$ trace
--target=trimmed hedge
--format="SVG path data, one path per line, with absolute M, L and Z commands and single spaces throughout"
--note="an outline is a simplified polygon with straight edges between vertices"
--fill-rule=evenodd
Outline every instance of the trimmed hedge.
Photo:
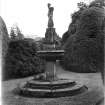
M 3 72 L 3 77 L 4 79 L 13 78 L 17 78 L 24 77 L 28 76 L 33 75 L 44 72 L 45 61 L 41 60 L 37 55 L 36 50 L 37 52 L 37 48 L 35 42 L 29 39 L 22 39 L 24 40 L 19 40 L 11 41 L 9 44 L 9 46 L 7 54 L 5 58 L 6 62 L 6 64 L 5 68 Z

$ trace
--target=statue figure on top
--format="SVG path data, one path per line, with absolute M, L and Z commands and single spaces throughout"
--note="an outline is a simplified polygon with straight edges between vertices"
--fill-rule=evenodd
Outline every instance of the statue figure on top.
M 50 6 L 52 5 L 49 3 L 48 4 L 48 27 L 50 28 L 51 26 L 51 29 L 54 25 L 53 20 L 53 14 L 54 8 Z
M 43 43 L 43 47 L 44 45 L 43 49 L 48 50 L 53 50 L 59 47 L 60 46 L 59 41 L 60 43 L 60 39 L 56 32 L 55 27 L 54 29 L 53 15 L 54 7 L 52 7 L 50 3 L 47 4 L 48 10 L 48 25 L 47 26 L 49 27 L 46 28 L 45 37 Z

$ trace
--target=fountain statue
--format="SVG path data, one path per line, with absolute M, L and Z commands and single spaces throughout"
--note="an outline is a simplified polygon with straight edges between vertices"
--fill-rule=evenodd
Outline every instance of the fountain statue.
M 61 41 L 58 40 L 57 42 L 58 36 L 54 27 L 53 16 L 54 7 L 53 6 L 52 8 L 50 3 L 48 3 L 48 26 L 46 30 L 45 37 L 45 43 L 43 43 L 43 47 L 44 45 L 46 50 L 46 48 L 51 49 L 55 49 L 56 45 L 57 46 L 56 42 L 60 43 L 59 42 Z M 47 44 L 46 45 L 46 43 L 47 43 Z
M 87 87 L 75 81 L 69 79 L 59 78 L 58 77 L 56 73 L 57 69 L 56 66 L 59 61 L 63 59 L 64 55 L 64 50 L 56 50 L 54 45 L 53 48 L 52 50 L 48 50 L 46 49 L 41 51 L 37 51 L 38 56 L 42 59 L 46 60 L 46 69 L 44 74 L 39 74 L 41 75 L 36 76 L 31 80 L 25 83 L 20 86 L 20 94 L 27 96 L 40 97 L 59 97 L 70 96 L 78 94 L 86 91 L 87 89 Z M 56 35 L 55 28 L 53 28 L 54 24 L 53 23 L 53 12 L 54 8 L 50 6 L 52 5 L 48 3 L 48 10 L 49 8 L 48 17 L 48 27 L 46 31 L 45 38 L 46 40 L 44 41 L 48 41 L 50 42 L 48 43 L 51 48 L 50 44 L 49 43 L 55 44 L 54 41 L 54 36 Z
M 53 19 L 53 14 L 54 8 L 50 6 L 52 5 L 49 3 L 48 4 L 48 10 L 49 8 L 48 13 L 48 27 L 53 27 L 54 26 Z

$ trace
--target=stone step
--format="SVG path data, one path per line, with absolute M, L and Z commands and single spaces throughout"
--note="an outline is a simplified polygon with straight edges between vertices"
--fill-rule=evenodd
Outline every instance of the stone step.
M 76 84 L 76 85 L 72 87 L 68 87 L 63 89 L 38 89 L 40 88 L 36 89 L 28 88 L 21 87 L 21 89 L 20 94 L 23 95 L 31 97 L 31 96 L 34 97 L 32 96 L 37 97 L 57 97 L 72 96 L 78 94 L 79 94 L 86 91 L 87 89 L 87 87 L 81 84 Z
M 24 86 L 27 88 L 38 89 L 36 88 L 43 89 L 60 89 L 74 86 L 75 84 L 76 86 L 76 82 L 71 80 L 65 79 L 61 79 L 59 80 L 50 82 L 44 81 L 38 81 L 32 80 L 27 82 Z
M 53 89 L 53 91 L 53 92 L 64 91 L 72 90 L 80 88 L 80 87 L 84 85 L 78 84 L 72 87 L 68 87 L 63 89 Z M 24 90 L 35 91 L 42 91 L 51 92 L 52 90 L 50 89 L 38 89 L 40 88 L 36 89 L 28 88 L 23 88 Z
M 57 84 L 52 84 L 50 83 L 49 85 L 41 84 L 36 84 L 28 83 L 24 86 L 27 88 L 38 89 L 61 89 L 74 86 L 75 85 L 77 84 L 74 82 L 69 82 L 71 83 L 67 83 Z

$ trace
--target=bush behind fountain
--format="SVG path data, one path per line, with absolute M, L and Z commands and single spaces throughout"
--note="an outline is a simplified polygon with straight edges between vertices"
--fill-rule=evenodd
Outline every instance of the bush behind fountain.
M 4 79 L 13 78 L 17 78 L 24 77 L 28 76 L 33 75 L 44 72 L 44 69 L 45 61 L 39 58 L 36 53 L 37 49 L 37 47 L 34 41 L 31 40 L 33 39 L 22 39 L 24 40 L 19 40 L 11 41 L 9 44 L 9 46 L 7 54 L 5 60 L 6 58 L 6 65 L 4 70 L 3 73 L 4 76 L 3 77 Z
M 64 66 L 65 69 L 76 72 L 96 72 L 102 70 L 103 72 L 104 62 L 104 46 L 105 24 L 105 18 L 104 9 L 99 7 L 94 7 L 96 6 L 92 7 L 91 7 L 84 10 L 80 12 L 76 21 L 77 23 L 76 30 L 74 34 L 68 33 L 70 34 L 69 38 L 64 42 L 66 42 L 63 47 L 65 49 Z M 69 30 L 70 32 L 70 29 Z

